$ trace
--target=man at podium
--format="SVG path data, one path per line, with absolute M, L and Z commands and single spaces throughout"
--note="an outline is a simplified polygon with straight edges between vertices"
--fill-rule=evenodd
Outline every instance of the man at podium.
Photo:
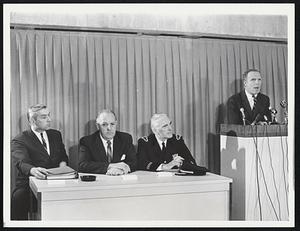
M 243 74 L 244 90 L 239 93 L 232 96 L 228 99 L 227 106 L 227 119 L 229 124 L 241 124 L 246 125 L 253 124 L 262 124 L 271 121 L 271 114 L 269 109 L 270 105 L 269 97 L 261 93 L 260 93 L 262 81 L 261 75 L 259 71 L 255 69 L 250 69 Z

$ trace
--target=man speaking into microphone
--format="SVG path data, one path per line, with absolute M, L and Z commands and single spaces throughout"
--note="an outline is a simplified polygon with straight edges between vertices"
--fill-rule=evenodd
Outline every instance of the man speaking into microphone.
M 259 71 L 255 69 L 250 69 L 243 74 L 244 90 L 232 96 L 228 99 L 227 106 L 227 118 L 228 124 L 242 124 L 246 125 L 263 124 L 266 122 L 271 121 L 271 115 L 269 111 L 270 103 L 269 97 L 261 93 L 260 93 L 262 81 L 261 75 Z

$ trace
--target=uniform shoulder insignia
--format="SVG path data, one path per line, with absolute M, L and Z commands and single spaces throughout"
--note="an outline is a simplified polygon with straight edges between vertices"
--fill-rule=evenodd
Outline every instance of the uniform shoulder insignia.
M 176 139 L 176 140 L 180 140 L 182 136 L 177 134 L 175 135 Z
M 141 138 L 146 142 L 148 142 L 148 138 L 149 137 L 145 136 Z

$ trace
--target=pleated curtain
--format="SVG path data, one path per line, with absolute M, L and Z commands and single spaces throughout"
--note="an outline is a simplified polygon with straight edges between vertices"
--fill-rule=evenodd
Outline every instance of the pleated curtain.
M 77 169 L 78 142 L 81 137 L 96 131 L 95 120 L 98 110 L 108 108 L 114 110 L 118 118 L 118 130 L 130 133 L 133 137 L 134 144 L 137 144 L 137 139 L 150 133 L 149 121 L 153 113 L 167 113 L 173 122 L 175 133 L 182 135 L 198 165 L 207 166 L 211 172 L 220 173 L 219 124 L 226 122 L 226 102 L 229 97 L 243 89 L 242 73 L 250 68 L 260 69 L 263 81 L 262 93 L 269 95 L 272 106 L 278 110 L 278 121 L 283 120 L 283 112 L 279 105 L 282 99 L 287 100 L 287 44 L 278 42 L 249 41 L 224 39 L 192 38 L 97 33 L 11 29 L 11 138 L 29 127 L 26 117 L 28 107 L 37 103 L 45 103 L 51 111 L 52 127 L 61 131 L 66 149 L 70 159 L 71 166 Z

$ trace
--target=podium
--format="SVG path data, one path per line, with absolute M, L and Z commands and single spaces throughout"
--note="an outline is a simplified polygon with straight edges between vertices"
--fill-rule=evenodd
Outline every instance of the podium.
M 222 124 L 220 128 L 220 141 L 221 175 L 232 178 L 233 180 L 232 186 L 231 213 L 230 220 L 275 221 L 287 221 L 289 217 L 289 213 L 288 196 L 289 192 L 288 173 L 288 154 L 287 131 L 287 125 L 248 125 L 244 126 L 240 125 Z

